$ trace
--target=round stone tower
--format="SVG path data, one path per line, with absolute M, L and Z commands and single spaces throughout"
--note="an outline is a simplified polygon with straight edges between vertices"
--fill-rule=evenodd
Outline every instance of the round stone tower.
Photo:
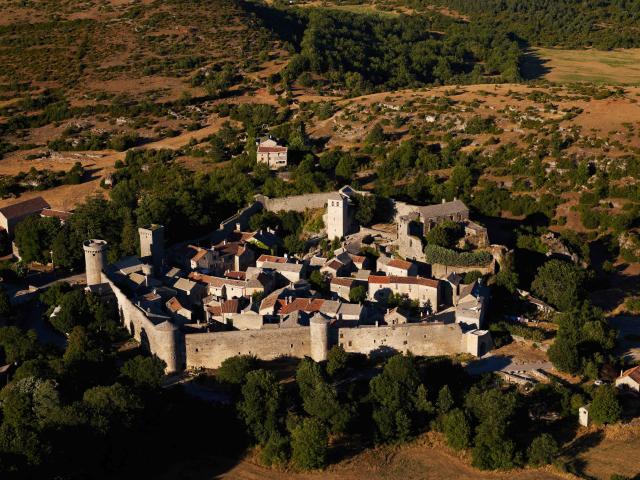
M 154 338 L 154 353 L 166 363 L 165 373 L 173 373 L 183 370 L 182 354 L 183 336 L 179 326 L 172 322 L 167 320 L 159 324 L 155 327 Z
M 102 284 L 102 272 L 106 264 L 107 242 L 103 240 L 95 239 L 85 240 L 83 244 L 85 258 L 86 280 L 87 286 Z
M 319 362 L 327 360 L 329 348 L 329 321 L 320 314 L 317 314 L 310 319 L 310 333 L 311 357 L 314 361 Z

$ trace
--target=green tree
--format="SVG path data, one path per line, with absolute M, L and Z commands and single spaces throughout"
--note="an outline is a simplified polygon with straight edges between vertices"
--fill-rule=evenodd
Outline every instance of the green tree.
M 503 392 L 496 388 L 482 391 L 474 386 L 466 398 L 466 405 L 479 423 L 477 427 L 472 454 L 474 466 L 481 469 L 502 469 L 511 468 L 515 465 L 516 457 L 515 443 L 509 437 L 509 430 L 511 426 L 511 422 L 517 406 L 517 394 L 511 391 Z
M 344 371 L 348 363 L 349 355 L 344 349 L 341 345 L 334 345 L 328 352 L 326 367 L 327 374 L 331 377 L 333 377 L 339 374 Z
M 560 310 L 567 310 L 574 306 L 579 302 L 583 295 L 585 282 L 587 279 L 587 274 L 583 269 L 569 262 L 554 259 L 547 262 L 539 268 L 531 287 L 533 292 L 541 297 Z
M 432 228 L 425 236 L 425 238 L 428 244 L 450 249 L 455 248 L 457 241 L 464 233 L 460 224 L 450 221 L 446 221 Z
M 238 405 L 238 411 L 241 419 L 245 422 L 248 432 L 257 443 L 265 445 L 271 436 L 279 432 L 280 420 L 279 416 L 282 405 L 282 388 L 271 372 L 260 369 L 249 372 L 246 376 L 245 383 L 242 387 L 242 398 Z
M 558 444 L 551 435 L 547 433 L 543 433 L 543 434 L 535 438 L 531 443 L 527 451 L 529 465 L 536 467 L 552 463 L 559 451 Z
M 360 225 L 367 226 L 371 225 L 376 215 L 377 205 L 377 198 L 373 195 L 365 195 L 357 194 L 352 197 L 355 205 L 355 218 Z
M 53 326 L 62 333 L 69 333 L 74 326 L 79 325 L 87 326 L 91 321 L 91 314 L 87 300 L 84 291 L 79 289 L 75 289 L 64 294 L 61 300 L 59 312 L 53 317 L 50 320 Z
M 453 409 L 444 415 L 443 422 L 443 431 L 448 445 L 455 450 L 461 450 L 470 447 L 471 427 L 465 413 L 460 409 Z
M 426 399 L 426 391 L 421 382 L 412 357 L 398 354 L 389 358 L 382 372 L 370 381 L 370 390 L 374 409 L 373 418 L 376 423 L 380 437 L 385 440 L 407 440 L 420 423 L 420 417 L 424 414 L 431 412 L 431 406 Z
M 438 412 L 442 414 L 449 412 L 454 405 L 454 400 L 450 389 L 448 385 L 444 385 L 440 390 L 438 394 L 437 404 Z
M 320 365 L 308 358 L 304 358 L 300 363 L 296 372 L 296 380 L 302 400 L 304 410 L 310 415 L 318 419 L 330 428 L 333 433 L 343 432 L 350 418 L 350 410 L 347 406 L 340 403 L 335 388 L 327 383 L 323 376 Z
M 351 289 L 349 293 L 349 298 L 350 302 L 355 303 L 361 303 L 365 301 L 367 296 L 367 291 L 364 285 L 357 285 Z
M 55 218 L 49 217 L 29 216 L 16 225 L 14 240 L 20 252 L 20 255 L 23 261 L 28 263 L 33 262 L 47 263 L 51 261 L 51 251 L 54 239 L 60 230 L 60 221 Z
M 166 366 L 164 361 L 155 356 L 143 356 L 139 355 L 124 363 L 120 370 L 122 377 L 130 381 L 135 386 L 139 388 L 150 389 L 158 388 L 161 384 L 164 377 L 164 370 Z
M 618 399 L 615 388 L 609 385 L 605 385 L 598 387 L 594 394 L 591 404 L 589 414 L 594 423 L 599 424 L 610 424 L 618 421 L 622 412 L 622 408 Z
M 39 352 L 40 348 L 36 331 L 31 329 L 25 332 L 14 326 L 8 327 L 0 327 L 0 346 L 4 355 L 4 363 L 24 362 L 33 357 Z
M 299 468 L 307 470 L 323 468 L 326 464 L 326 460 L 328 449 L 328 437 L 327 430 L 323 423 L 317 419 L 313 418 L 306 418 L 298 425 L 293 430 L 291 434 L 292 459 L 295 465 Z
M 379 144 L 385 141 L 385 134 L 383 129 L 380 123 L 376 123 L 367 135 L 365 142 L 372 145 Z
M 225 359 L 216 373 L 217 378 L 221 381 L 235 385 L 239 385 L 243 384 L 248 373 L 257 369 L 258 363 L 256 357 L 252 355 L 239 355 Z

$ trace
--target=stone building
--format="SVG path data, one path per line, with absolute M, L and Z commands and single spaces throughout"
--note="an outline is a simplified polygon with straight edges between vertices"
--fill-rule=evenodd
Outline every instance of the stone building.
M 623 387 L 629 389 L 638 393 L 640 393 L 640 366 L 636 366 L 625 371 L 621 373 L 620 377 L 615 380 L 615 386 L 621 388 Z
M 444 222 L 449 221 L 461 224 L 464 229 L 464 241 L 478 247 L 486 247 L 489 243 L 488 236 L 486 228 L 470 220 L 468 207 L 460 200 L 455 199 L 450 202 L 444 201 L 440 204 L 425 206 L 416 206 L 400 202 L 395 202 L 398 236 L 397 241 L 398 253 L 405 258 L 419 260 L 423 259 L 423 237 L 434 227 Z
M 353 232 L 354 228 L 353 211 L 353 203 L 351 199 L 355 192 L 351 187 L 345 186 L 338 191 L 333 193 L 328 197 L 327 202 L 326 224 L 327 236 L 330 241 L 336 238 L 342 238 Z
M 141 259 L 150 259 L 153 266 L 155 275 L 160 276 L 162 273 L 164 257 L 164 228 L 162 225 L 154 224 L 150 224 L 139 228 Z
M 370 300 L 384 302 L 391 294 L 395 294 L 405 296 L 412 300 L 418 301 L 419 305 L 423 307 L 430 307 L 433 312 L 437 312 L 441 303 L 440 298 L 440 280 L 418 277 L 380 276 L 371 275 L 368 280 L 368 295 Z
M 281 146 L 275 141 L 269 138 L 267 139 L 263 139 L 257 142 L 257 162 L 265 164 L 272 170 L 277 170 L 286 167 L 288 162 L 288 151 L 287 147 Z
M 37 197 L 19 202 L 0 208 L 0 227 L 6 231 L 10 239 L 13 239 L 16 225 L 22 220 L 29 216 L 35 215 L 39 215 L 46 209 L 50 209 L 50 205 L 41 197 Z

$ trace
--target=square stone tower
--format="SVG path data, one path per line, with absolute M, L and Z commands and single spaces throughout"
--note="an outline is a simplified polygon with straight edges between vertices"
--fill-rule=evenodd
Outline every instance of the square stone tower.
M 164 261 L 164 228 L 162 225 L 154 224 L 150 224 L 139 228 L 140 247 L 141 257 L 142 259 L 149 258 L 153 265 L 155 275 L 161 275 Z
M 329 240 L 331 241 L 335 238 L 341 238 L 349 233 L 349 200 L 347 196 L 336 192 L 335 194 L 331 195 L 327 201 L 327 235 Z

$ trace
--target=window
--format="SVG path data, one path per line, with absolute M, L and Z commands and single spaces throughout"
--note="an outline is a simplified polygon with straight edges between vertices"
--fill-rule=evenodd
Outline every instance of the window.
M 349 341 L 348 344 L 349 347 L 353 346 L 352 345 L 352 341 Z
M 406 339 L 403 343 L 403 345 L 408 345 L 406 344 L 408 343 Z
M 293 348 L 294 345 L 292 344 L 290 344 L 290 348 Z

